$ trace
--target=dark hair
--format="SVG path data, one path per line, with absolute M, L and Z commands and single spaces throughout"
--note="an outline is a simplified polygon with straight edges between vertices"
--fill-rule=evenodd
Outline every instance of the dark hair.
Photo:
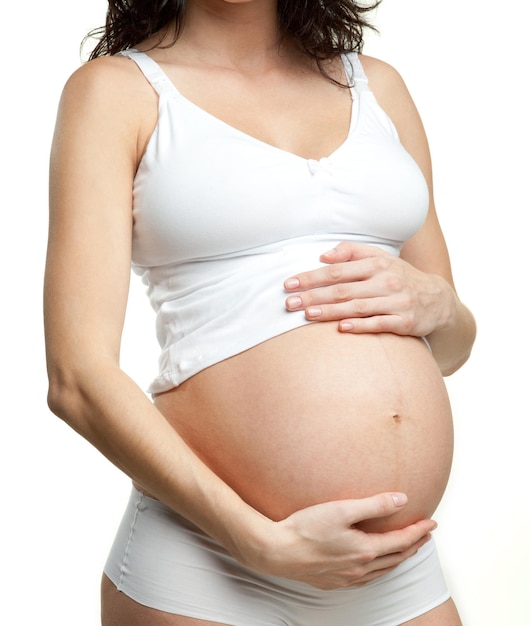
M 279 26 L 282 31 L 294 38 L 304 53 L 318 63 L 342 53 L 353 51 L 361 52 L 364 44 L 363 33 L 366 28 L 375 29 L 364 16 L 379 5 L 382 0 L 361 3 L 348 0 L 278 0 Z M 95 37 L 99 40 L 91 53 L 89 59 L 112 54 L 133 47 L 150 36 L 160 33 L 161 37 L 168 32 L 174 32 L 177 40 L 181 27 L 187 0 L 109 0 L 105 26 L 90 32 L 86 39 Z

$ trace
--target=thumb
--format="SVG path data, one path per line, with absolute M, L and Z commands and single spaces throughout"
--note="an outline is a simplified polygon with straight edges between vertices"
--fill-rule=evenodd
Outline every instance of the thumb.
M 407 505 L 408 499 L 406 494 L 397 492 L 383 493 L 361 499 L 351 500 L 351 504 L 350 515 L 352 524 L 365 520 L 390 516 Z

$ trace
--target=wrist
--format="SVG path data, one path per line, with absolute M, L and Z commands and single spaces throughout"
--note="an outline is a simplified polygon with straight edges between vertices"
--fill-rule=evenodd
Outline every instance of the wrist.
M 442 277 L 435 275 L 433 277 L 436 282 L 438 309 L 435 328 L 431 333 L 438 333 L 442 334 L 446 332 L 450 332 L 458 323 L 458 314 L 459 302 L 457 294 L 451 285 Z
M 440 307 L 438 322 L 435 329 L 426 338 L 430 346 L 433 355 L 438 364 L 443 375 L 447 376 L 458 370 L 469 358 L 476 334 L 476 327 L 474 318 L 469 310 L 460 300 L 454 289 L 445 281 L 441 279 L 445 284 L 446 293 L 443 297 L 444 305 Z
M 441 330 L 449 331 L 458 325 L 458 321 L 459 299 L 454 289 L 445 281 L 447 296 L 445 302 L 446 302 L 445 313 L 442 322 L 440 326 Z
M 254 571 L 266 574 L 269 570 L 269 563 L 274 560 L 276 528 L 276 523 L 249 506 L 245 514 L 234 518 L 232 522 L 225 527 L 228 538 L 224 544 L 238 562 Z

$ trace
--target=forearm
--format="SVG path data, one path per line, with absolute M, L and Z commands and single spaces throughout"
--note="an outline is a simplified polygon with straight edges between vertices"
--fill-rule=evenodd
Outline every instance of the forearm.
M 62 418 L 147 491 L 197 525 L 227 548 L 242 564 L 258 572 L 300 580 L 323 589 L 356 585 L 380 577 L 414 554 L 427 541 L 435 523 L 424 519 L 395 532 L 367 534 L 355 528 L 358 521 L 392 515 L 406 504 L 406 497 L 401 494 L 385 493 L 362 499 L 324 503 L 302 510 L 279 522 L 273 522 L 246 504 L 235 492 L 204 465 L 138 387 L 112 363 L 99 360 L 92 365 L 76 366 L 79 370 L 73 375 L 69 371 L 59 385 L 56 374 L 51 375 L 50 407 Z
M 461 302 L 453 289 L 448 285 L 450 305 L 448 314 L 438 328 L 427 336 L 428 341 L 434 357 L 443 375 L 448 376 L 457 371 L 469 358 L 476 334 L 476 325 L 474 317 L 468 308 Z
M 194 523 L 222 544 L 237 557 L 242 553 L 241 544 L 246 543 L 247 555 L 249 542 L 258 543 L 264 537 L 271 522 L 249 506 L 227 485 L 221 480 L 198 458 L 135 383 L 113 364 L 99 362 L 86 366 L 61 384 L 51 383 L 50 406 L 53 411 L 86 439 L 145 490 Z

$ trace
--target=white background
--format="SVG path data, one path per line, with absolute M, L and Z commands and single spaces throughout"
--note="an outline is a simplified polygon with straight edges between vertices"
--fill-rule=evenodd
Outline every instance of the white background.
M 456 451 L 452 477 L 444 500 L 435 517 L 440 524 L 436 534 L 446 574 L 466 626 L 528 626 L 530 622 L 530 506 L 529 499 L 530 455 L 527 425 L 529 416 L 528 256 L 525 250 L 529 196 L 528 52 L 523 0 L 501 3 L 490 0 L 463 0 L 455 4 L 422 0 L 385 0 L 375 17 L 382 35 L 370 38 L 365 51 L 392 63 L 402 73 L 423 117 L 432 149 L 438 210 L 451 253 L 458 290 L 478 319 L 479 333 L 472 360 L 447 382 L 452 399 L 456 433 Z M 47 623 L 57 626 L 91 626 L 98 624 L 100 571 L 128 494 L 128 480 L 87 443 L 48 412 L 41 312 L 41 291 L 47 229 L 47 162 L 57 103 L 66 78 L 79 64 L 79 42 L 89 29 L 103 22 L 107 2 L 33 1 L 4 6 L 1 87 L 2 204 L 0 238 L 2 281 L 0 340 L 2 387 L 0 454 L 2 485 L 2 569 L 4 575 L 0 621 L 11 626 Z M 154 338 L 142 336 L 153 318 L 140 285 L 135 281 L 131 296 L 136 313 L 127 320 L 122 366 L 145 387 L 156 363 Z

